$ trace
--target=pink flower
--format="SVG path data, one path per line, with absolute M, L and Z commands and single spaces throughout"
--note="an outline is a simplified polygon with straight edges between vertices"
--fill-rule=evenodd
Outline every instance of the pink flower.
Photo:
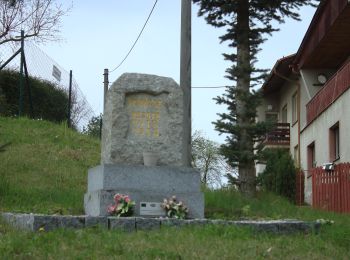
M 118 203 L 122 197 L 122 195 L 118 193 L 118 195 L 117 193 L 114 197 L 115 202 Z
M 116 206 L 114 205 L 110 205 L 110 207 L 109 205 L 107 209 L 108 213 L 112 214 L 113 212 L 114 214 L 114 212 L 116 208 Z
M 127 204 L 128 202 L 129 204 L 130 200 L 129 196 L 125 196 L 124 199 Z

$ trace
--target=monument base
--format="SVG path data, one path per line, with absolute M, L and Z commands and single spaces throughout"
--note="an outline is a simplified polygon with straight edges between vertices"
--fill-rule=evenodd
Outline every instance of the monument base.
M 189 218 L 204 218 L 204 197 L 200 189 L 200 173 L 191 168 L 181 167 L 159 166 L 139 166 L 123 165 L 107 164 L 98 166 L 89 170 L 88 175 L 88 190 L 84 197 L 84 202 L 85 214 L 93 216 L 103 216 L 108 215 L 107 207 L 113 203 L 113 198 L 116 193 L 128 194 L 135 203 L 134 215 L 146 217 L 163 216 L 164 212 L 155 212 L 154 216 L 150 211 L 146 215 L 145 211 L 141 210 L 141 203 L 150 203 L 157 204 L 162 203 L 164 198 L 169 198 L 174 195 L 189 208 Z

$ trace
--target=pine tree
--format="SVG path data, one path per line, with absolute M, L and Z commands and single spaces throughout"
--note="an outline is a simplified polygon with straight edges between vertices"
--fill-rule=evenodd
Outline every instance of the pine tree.
M 221 42 L 228 42 L 228 46 L 233 48 L 236 52 L 223 54 L 225 60 L 232 62 L 232 66 L 226 70 L 228 79 L 233 81 L 234 85 L 227 87 L 224 94 L 215 98 L 216 102 L 228 106 L 228 112 L 220 114 L 220 119 L 213 123 L 219 132 L 228 134 L 226 142 L 222 147 L 222 152 L 230 165 L 238 167 L 239 176 L 236 182 L 241 192 L 250 197 L 255 196 L 256 186 L 255 160 L 257 155 L 254 151 L 254 142 L 267 131 L 267 125 L 263 123 L 256 123 L 256 109 L 260 101 L 260 93 L 252 89 L 266 78 L 266 70 L 256 68 L 257 56 L 261 44 L 266 40 L 265 35 L 270 35 L 279 29 L 274 27 L 273 22 L 283 23 L 287 17 L 297 20 L 301 20 L 297 11 L 304 5 L 314 5 L 320 0 L 193 0 L 194 3 L 199 5 L 198 16 L 204 16 L 207 23 L 215 27 L 222 27 L 226 29 L 226 33 L 220 37 Z

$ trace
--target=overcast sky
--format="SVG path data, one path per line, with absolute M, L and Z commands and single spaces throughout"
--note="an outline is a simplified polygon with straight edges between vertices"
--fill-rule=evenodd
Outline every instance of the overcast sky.
M 105 67 L 111 70 L 117 66 L 128 52 L 140 31 L 154 3 L 154 0 L 116 0 L 82 1 L 75 0 L 71 10 L 63 20 L 61 31 L 62 41 L 58 43 L 51 42 L 40 46 L 43 50 L 64 68 L 68 71 L 73 69 L 73 74 L 80 87 L 97 115 L 102 112 L 103 96 L 103 71 Z M 181 0 L 159 0 L 151 17 L 142 35 L 131 54 L 121 67 L 110 75 L 110 81 L 114 82 L 120 75 L 126 72 L 146 73 L 170 77 L 179 83 L 180 25 L 180 12 Z M 192 5 L 192 87 L 213 87 L 229 85 L 229 81 L 224 78 L 226 69 L 230 64 L 224 61 L 221 53 L 232 52 L 225 44 L 220 44 L 218 38 L 225 31 L 207 25 L 202 17 L 197 17 L 197 7 Z M 291 20 L 280 26 L 280 32 L 274 33 L 263 46 L 259 56 L 259 67 L 271 69 L 277 59 L 296 52 L 316 9 L 304 6 L 301 10 L 302 23 Z M 212 99 L 224 92 L 224 88 L 192 89 L 192 122 L 194 130 L 201 130 L 211 139 L 221 143 L 225 139 L 216 132 L 211 122 L 218 118 L 216 114 L 224 111 L 225 107 L 217 105 Z M 72 0 L 61 0 L 65 5 L 69 5 Z

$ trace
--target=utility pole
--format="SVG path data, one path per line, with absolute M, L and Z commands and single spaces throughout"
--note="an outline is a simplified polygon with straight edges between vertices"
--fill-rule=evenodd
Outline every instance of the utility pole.
M 107 67 L 105 70 L 104 68 L 104 75 L 103 73 L 104 79 L 104 95 L 103 110 L 104 110 L 106 102 L 108 88 L 109 82 L 109 71 Z
M 109 71 L 107 67 L 105 70 L 104 68 L 104 75 L 103 73 L 104 78 L 104 82 L 103 80 L 104 86 L 104 92 L 103 109 L 103 114 L 104 115 L 107 98 L 107 96 L 109 81 Z M 103 115 L 100 119 L 100 131 L 99 135 L 100 139 L 102 139 L 102 135 L 103 121 Z
M 184 109 L 183 124 L 184 135 L 183 136 L 183 154 L 182 159 L 184 166 L 191 166 L 191 0 L 181 0 L 181 29 L 180 70 L 180 86 L 183 91 L 183 105 Z

